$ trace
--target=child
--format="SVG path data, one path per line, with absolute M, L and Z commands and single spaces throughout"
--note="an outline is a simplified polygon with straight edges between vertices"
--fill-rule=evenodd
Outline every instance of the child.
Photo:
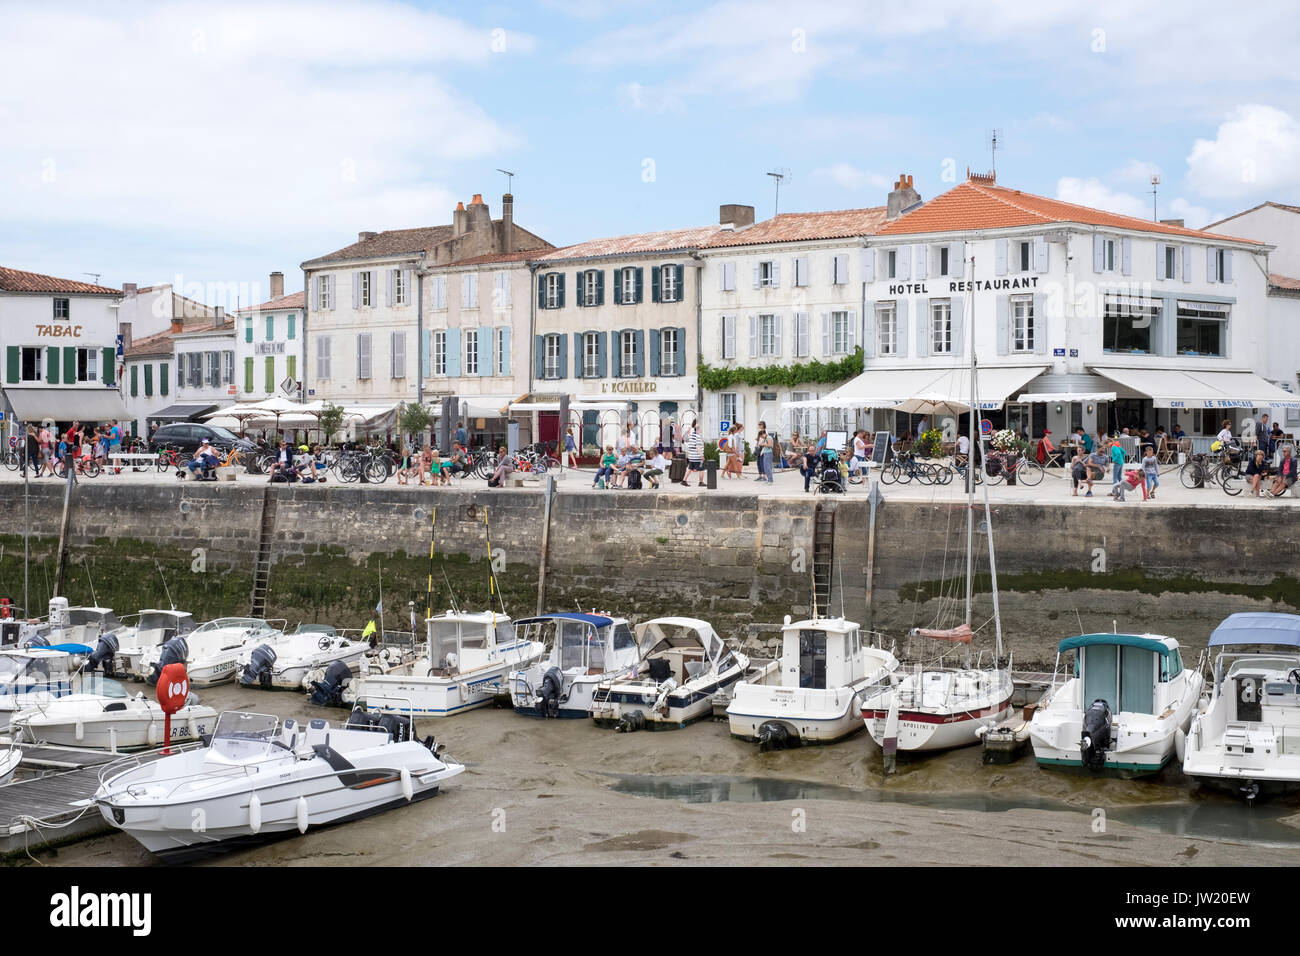
M 1154 448 L 1151 444 L 1144 447 L 1144 456 L 1141 461 L 1142 468 L 1145 479 L 1145 497 L 1154 498 L 1155 491 L 1159 484 L 1158 461 L 1154 453 Z
M 1148 496 L 1143 470 L 1135 469 L 1124 473 L 1120 480 L 1114 484 L 1111 494 L 1114 500 L 1122 502 L 1126 500 L 1125 496 L 1126 490 L 1133 490 L 1141 487 L 1144 501 Z

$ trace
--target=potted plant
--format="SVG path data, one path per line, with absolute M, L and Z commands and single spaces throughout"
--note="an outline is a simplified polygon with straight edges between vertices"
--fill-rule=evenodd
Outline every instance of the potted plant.
M 936 459 L 942 456 L 943 435 L 937 428 L 931 428 L 921 433 L 914 446 L 915 456 L 921 459 Z

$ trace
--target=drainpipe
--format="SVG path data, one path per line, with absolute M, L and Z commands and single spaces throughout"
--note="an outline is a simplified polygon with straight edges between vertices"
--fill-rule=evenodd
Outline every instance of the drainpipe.
M 697 426 L 704 420 L 703 407 L 702 388 L 699 381 L 698 370 L 702 355 L 702 279 L 704 263 L 703 258 L 696 250 L 691 250 L 691 257 L 699 263 L 696 267 L 696 411 Z M 677 420 L 681 421 L 680 413 Z
M 528 387 L 527 392 L 531 396 L 534 387 L 535 339 L 537 289 L 536 284 L 536 276 L 538 265 L 530 263 L 530 290 L 529 295 L 530 309 L 529 336 L 526 345 L 526 362 L 528 370 Z
M 415 348 L 417 359 L 417 393 L 416 398 L 417 404 L 423 404 L 423 352 L 422 348 L 423 336 L 423 295 L 424 257 L 423 252 L 416 264 L 417 294 L 417 336 L 415 344 Z

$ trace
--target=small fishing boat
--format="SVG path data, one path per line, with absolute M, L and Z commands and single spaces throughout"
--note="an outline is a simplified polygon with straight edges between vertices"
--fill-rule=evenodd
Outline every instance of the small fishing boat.
M 745 682 L 736 684 L 734 696 L 726 711 L 732 736 L 759 743 L 764 750 L 811 744 L 834 743 L 862 729 L 859 709 L 862 696 L 888 681 L 899 664 L 893 653 L 864 641 L 858 624 L 843 618 L 815 618 L 795 622 L 787 615 L 783 626 L 779 684 Z
M 762 685 L 776 676 L 778 668 L 776 660 L 753 662 L 744 654 L 730 650 L 707 622 L 693 618 L 665 617 L 638 624 L 635 634 L 642 654 L 635 670 L 626 676 L 611 677 L 599 683 L 593 695 L 592 716 L 598 726 L 613 727 L 621 731 L 679 728 L 713 713 L 713 695 L 729 694 L 740 680 Z
M 0 651 L 0 730 L 7 728 L 13 714 L 25 708 L 48 702 L 72 693 L 71 675 L 81 658 L 59 649 L 34 647 Z
M 210 686 L 234 679 L 239 670 L 241 654 L 247 649 L 271 643 L 283 635 L 284 620 L 272 622 L 257 618 L 228 617 L 209 621 L 183 636 L 174 637 L 159 647 L 145 649 L 139 665 L 147 670 L 147 682 L 154 684 L 162 667 L 174 660 L 185 663 L 191 686 Z
M 355 674 L 369 646 L 366 642 L 345 637 L 329 625 L 301 624 L 294 633 L 276 635 L 266 642 L 255 645 L 246 644 L 239 654 L 238 663 L 242 667 L 237 679 L 242 686 L 296 690 L 301 688 L 308 673 L 317 668 L 327 668 L 338 662 Z
M 385 673 L 368 673 L 354 681 L 356 704 L 369 711 L 441 718 L 482 707 L 508 694 L 506 676 L 510 671 L 528 668 L 546 656 L 546 644 L 516 634 L 509 616 L 489 612 L 448 612 L 426 619 L 427 641 L 424 655 Z
M 1217 650 L 1209 699 L 1202 701 L 1185 737 L 1179 740 L 1184 774 L 1208 785 L 1237 792 L 1251 802 L 1259 796 L 1287 793 L 1300 789 L 1300 615 L 1258 612 L 1232 614 L 1210 635 L 1209 652 Z
M 441 784 L 464 770 L 463 765 L 440 757 L 432 736 L 421 742 L 410 738 L 410 722 L 396 723 L 399 737 L 379 727 L 335 727 L 317 718 L 302 728 L 296 720 L 242 712 L 222 712 L 208 745 L 147 762 L 132 758 L 111 764 L 101 772 L 101 784 L 93 798 L 107 823 L 127 833 L 155 855 L 172 862 L 221 853 L 235 847 L 358 819 L 437 795 Z
M 1186 732 L 1205 684 L 1201 669 L 1184 669 L 1177 640 L 1159 635 L 1102 633 L 1073 636 L 1060 643 L 1051 687 L 1040 700 L 1028 729 L 1036 760 L 1044 766 L 1084 767 L 1094 771 L 1116 771 L 1128 777 L 1157 773 L 1174 756 L 1176 736 Z M 1062 654 L 1076 653 L 1073 675 L 1058 685 Z
M 22 750 L 12 746 L 0 753 L 0 785 L 7 783 L 13 778 L 23 758 Z
M 636 666 L 639 656 L 636 639 L 626 619 L 606 615 L 562 612 L 520 620 L 515 627 L 524 640 L 537 641 L 549 636 L 550 654 L 530 666 L 511 671 L 507 679 L 514 710 L 521 715 L 541 717 L 583 718 L 590 715 L 594 691 L 603 680 L 630 674 Z
M 83 673 L 77 683 L 76 693 L 30 706 L 14 714 L 8 727 L 14 741 L 115 751 L 155 746 L 164 742 L 165 719 L 161 706 L 141 693 L 132 696 L 116 681 Z M 196 740 L 212 731 L 218 713 L 213 708 L 202 705 L 191 694 L 192 702 L 172 715 L 170 743 L 180 743 Z
M 136 622 L 123 628 L 116 636 L 117 646 L 113 656 L 113 671 L 119 675 L 144 680 L 148 672 L 148 667 L 141 667 L 141 662 L 147 650 L 160 647 L 174 637 L 187 635 L 195 629 L 196 623 L 190 613 L 173 609 L 144 609 L 139 612 Z
M 116 617 L 112 609 L 94 606 L 70 606 L 66 597 L 54 597 L 49 600 L 47 618 L 20 621 L 19 642 L 26 644 L 38 638 L 44 639 L 48 646 L 70 644 L 83 645 L 93 649 L 103 635 L 119 635 L 125 627 Z

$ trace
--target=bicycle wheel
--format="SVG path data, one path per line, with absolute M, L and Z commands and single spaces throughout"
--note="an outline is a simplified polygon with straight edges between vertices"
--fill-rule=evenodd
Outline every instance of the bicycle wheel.
M 914 476 L 915 466 L 909 462 L 899 461 L 895 463 L 895 481 L 899 484 L 908 484 Z
M 546 470 L 559 470 L 562 466 L 561 461 L 553 456 L 547 455 L 544 460 L 545 462 Z
M 56 476 L 61 479 L 66 478 L 67 474 L 64 463 L 61 459 L 56 461 L 53 467 L 53 470 Z
M 883 484 L 893 484 L 897 479 L 897 461 L 882 466 L 879 475 L 879 481 Z
M 1234 465 L 1225 464 L 1219 467 L 1217 478 L 1220 485 L 1229 496 L 1238 496 L 1245 486 L 1244 476 Z
M 950 465 L 936 464 L 931 467 L 934 483 L 938 485 L 946 485 L 951 483 L 954 475 L 954 470 Z
M 346 483 L 355 482 L 359 480 L 361 473 L 360 466 L 356 459 L 348 457 L 340 460 L 337 464 L 337 468 L 336 473 L 339 481 Z
M 991 485 L 996 485 L 1001 483 L 1005 479 L 1006 464 L 999 459 L 991 459 L 1000 463 L 996 474 L 991 473 L 989 470 L 990 459 L 985 459 L 981 467 L 982 479 Z
M 1204 468 L 1200 462 L 1189 459 L 1179 467 L 1179 478 L 1183 486 L 1190 489 L 1203 487 L 1205 477 Z
M 92 459 L 87 459 L 82 466 L 81 472 L 87 477 L 92 478 L 98 477 L 101 472 L 99 464 Z
M 388 471 L 385 462 L 381 457 L 368 462 L 365 467 L 365 471 L 367 479 L 370 483 L 383 483 L 388 478 Z
M 1016 476 L 1018 482 L 1031 487 L 1039 484 L 1044 476 L 1044 467 L 1036 461 L 1029 459 L 1022 459 L 1017 467 Z
M 11 450 L 4 455 L 3 463 L 6 468 L 11 471 L 16 471 L 19 466 L 19 455 L 15 452 Z
M 157 454 L 156 461 L 156 469 L 160 472 L 166 471 L 172 464 L 170 456 L 166 450 L 160 449 Z

